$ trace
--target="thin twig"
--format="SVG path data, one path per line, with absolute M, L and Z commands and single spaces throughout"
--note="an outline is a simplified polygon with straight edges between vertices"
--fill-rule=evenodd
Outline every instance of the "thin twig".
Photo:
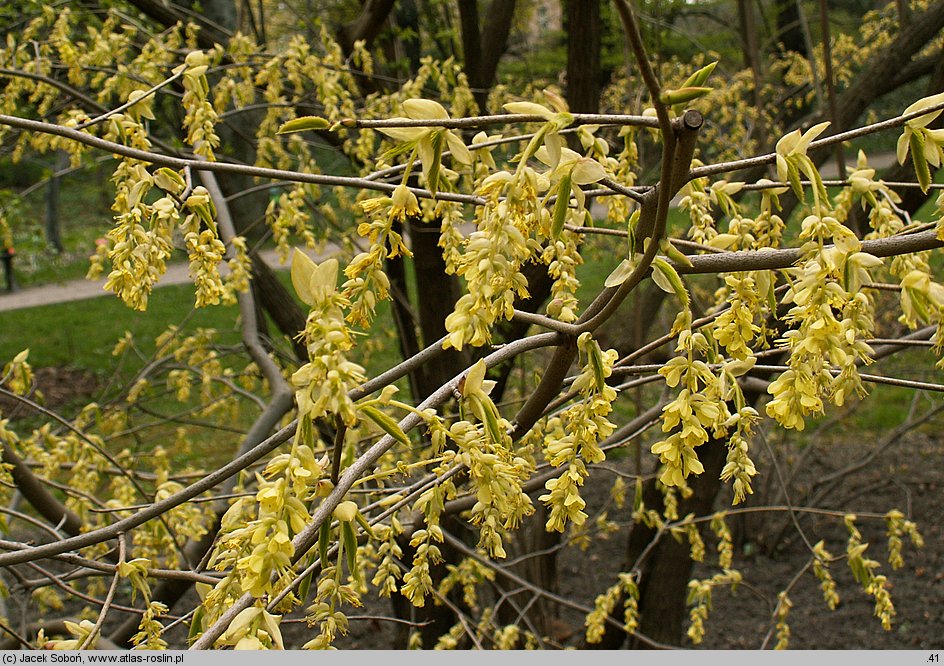
M 424 119 L 396 118 L 374 119 L 361 119 L 349 118 L 339 121 L 340 125 L 351 128 L 419 128 L 438 127 L 452 129 L 461 129 L 500 124 L 545 123 L 548 119 L 542 115 L 532 114 L 510 114 L 488 115 L 460 118 Z M 633 115 L 573 113 L 571 125 L 598 125 L 633 126 L 659 128 L 659 124 L 657 120 L 647 116 Z M 479 145 L 473 145 L 469 148 L 476 149 Z
M 909 121 L 939 110 L 944 109 L 944 102 L 919 111 L 877 122 L 811 142 L 808 148 L 809 151 L 858 138 L 889 129 L 900 127 Z M 708 176 L 774 163 L 776 159 L 776 153 L 770 153 L 764 155 L 712 165 L 693 168 L 691 174 L 693 179 Z
M 182 76 L 183 70 L 146 90 L 138 97 L 132 101 L 127 102 L 92 119 L 80 124 L 75 127 L 76 130 L 83 130 L 107 119 L 112 116 L 122 112 L 138 103 L 147 97 L 152 95 L 161 89 L 171 84 Z
M 77 649 L 84 650 L 89 649 L 94 642 L 102 627 L 113 602 L 119 581 L 121 580 L 121 567 L 126 562 L 127 551 L 126 536 L 123 534 L 118 534 L 118 544 L 119 552 L 118 563 L 110 586 L 107 593 L 95 624 Z

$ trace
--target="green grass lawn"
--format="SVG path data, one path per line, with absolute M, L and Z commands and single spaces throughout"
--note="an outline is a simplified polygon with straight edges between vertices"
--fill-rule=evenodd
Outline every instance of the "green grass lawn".
M 146 313 L 133 311 L 117 298 L 107 295 L 82 301 L 54 304 L 0 313 L 0 367 L 25 348 L 30 348 L 29 361 L 36 367 L 54 366 L 83 369 L 105 377 L 117 363 L 111 352 L 119 339 L 129 330 L 143 354 L 153 353 L 155 339 L 171 325 L 183 325 L 183 331 L 195 331 L 199 328 L 218 329 L 222 344 L 237 344 L 240 338 L 237 306 L 214 306 L 197 309 L 193 308 L 194 286 L 185 284 L 159 287 L 152 293 Z M 387 302 L 378 305 L 377 319 L 368 334 L 358 337 L 358 346 L 353 354 L 354 360 L 365 365 L 369 373 L 379 373 L 400 360 Z M 289 271 L 284 269 L 276 272 L 283 284 L 293 293 Z M 278 335 L 278 329 L 269 321 L 269 334 Z
M 150 298 L 148 311 L 142 313 L 131 310 L 120 300 L 110 295 L 81 301 L 48 305 L 0 313 L 0 359 L 8 360 L 25 347 L 30 347 L 30 362 L 37 367 L 50 366 L 75 367 L 99 373 L 107 373 L 116 361 L 111 353 L 116 342 L 129 330 L 145 352 L 153 349 L 153 340 L 170 325 L 181 323 L 186 316 L 186 330 L 201 328 L 218 328 L 232 343 L 239 339 L 236 324 L 237 308 L 222 306 L 193 309 L 193 285 L 175 285 L 156 289 Z

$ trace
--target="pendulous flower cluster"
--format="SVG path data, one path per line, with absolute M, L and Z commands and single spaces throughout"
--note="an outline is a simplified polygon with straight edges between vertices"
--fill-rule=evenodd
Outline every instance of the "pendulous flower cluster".
M 589 332 L 578 337 L 578 349 L 586 356 L 587 362 L 571 387 L 580 397 L 580 401 L 549 420 L 545 430 L 544 453 L 552 467 L 565 468 L 559 476 L 549 479 L 545 485 L 548 493 L 539 498 L 550 509 L 545 529 L 562 532 L 568 520 L 576 526 L 582 525 L 588 516 L 583 510 L 586 504 L 578 491 L 590 473 L 586 465 L 605 461 L 605 455 L 598 443 L 613 432 L 615 426 L 607 418 L 618 392 L 606 383 L 618 355 L 615 350 L 602 351 Z
M 328 414 L 335 414 L 347 425 L 356 425 L 358 418 L 354 405 L 347 392 L 365 380 L 364 368 L 346 359 L 346 353 L 354 347 L 353 337 L 344 322 L 343 308 L 348 307 L 349 301 L 337 291 L 338 261 L 332 257 L 318 266 L 301 251 L 295 250 L 292 264 L 292 281 L 299 296 L 310 308 L 304 335 L 310 360 L 292 375 L 292 382 L 295 387 L 300 419 L 309 423 Z

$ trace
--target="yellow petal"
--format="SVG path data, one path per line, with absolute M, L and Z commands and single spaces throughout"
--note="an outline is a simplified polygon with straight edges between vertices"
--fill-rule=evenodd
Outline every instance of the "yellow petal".
M 307 305 L 312 306 L 314 301 L 309 285 L 311 276 L 314 271 L 316 264 L 303 252 L 296 248 L 294 251 L 291 266 L 291 279 L 296 292 L 300 299 Z
M 920 99 L 905 109 L 902 115 L 908 115 L 944 103 L 944 93 L 938 93 L 938 94 Z M 941 110 L 937 110 L 914 119 L 907 121 L 907 125 L 914 128 L 925 127 L 937 117 L 941 112 Z
M 776 151 L 777 155 L 787 155 L 792 153 L 794 148 L 800 139 L 801 135 L 800 130 L 795 130 L 783 136 L 776 144 Z M 782 177 L 781 180 L 785 180 Z
M 413 119 L 428 120 L 448 119 L 449 115 L 443 106 L 436 102 L 431 100 L 421 99 L 411 99 L 403 102 L 403 107 L 408 117 Z
M 531 102 L 513 102 L 504 104 L 503 108 L 510 113 L 516 114 L 533 115 L 539 115 L 549 120 L 554 116 L 554 112 L 542 105 Z
M 454 160 L 464 164 L 471 164 L 472 160 L 472 156 L 470 151 L 461 140 L 461 139 L 451 132 L 447 132 L 445 136 L 448 147 Z
M 257 616 L 264 610 L 254 606 L 243 610 L 233 619 L 223 637 L 224 641 L 230 641 L 237 640 L 243 636 Z
M 814 126 L 805 132 L 795 145 L 792 152 L 799 154 L 805 154 L 806 153 L 810 143 L 826 130 L 830 123 L 829 121 L 825 121 Z
M 910 136 L 912 132 L 910 129 L 906 128 L 903 134 L 899 136 L 896 148 L 896 154 L 898 162 L 903 165 L 905 163 L 910 147 Z
M 584 185 L 597 182 L 606 177 L 606 173 L 602 165 L 598 162 L 589 158 L 580 158 L 572 171 L 572 178 L 573 182 L 580 185 Z
M 487 366 L 483 358 L 481 359 L 471 367 L 466 375 L 462 390 L 462 395 L 467 396 L 472 395 L 481 391 L 483 381 L 485 377 Z
M 606 279 L 604 285 L 606 288 L 610 288 L 618 286 L 624 282 L 631 274 L 636 266 L 628 259 L 623 259 L 620 264 L 616 267 Z
M 378 131 L 398 141 L 403 142 L 413 141 L 429 133 L 428 128 L 418 127 L 387 127 L 385 128 L 378 128 Z M 406 120 L 402 118 L 393 118 L 390 120 Z
M 338 504 L 333 513 L 333 516 L 341 522 L 351 522 L 356 518 L 357 510 L 357 505 L 352 501 L 345 501 Z
M 313 294 L 315 288 L 323 288 L 331 292 L 336 288 L 338 272 L 338 260 L 334 258 L 329 258 L 321 264 L 316 266 L 311 274 L 309 283 Z

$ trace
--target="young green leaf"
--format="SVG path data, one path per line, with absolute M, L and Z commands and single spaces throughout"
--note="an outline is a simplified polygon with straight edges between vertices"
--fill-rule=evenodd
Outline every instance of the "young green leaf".
M 801 183 L 799 170 L 794 160 L 792 160 L 787 162 L 787 178 L 794 192 L 801 201 L 805 201 L 804 191 Z
M 682 304 L 683 306 L 687 306 L 689 302 L 689 297 L 686 289 L 679 275 L 673 266 L 667 261 L 660 257 L 656 257 L 652 262 L 653 269 L 652 273 L 653 279 L 660 288 L 669 293 L 674 293 Z
M 603 360 L 600 348 L 597 342 L 592 340 L 588 347 L 588 356 L 593 372 L 597 390 L 602 392 L 606 385 Z
M 204 631 L 204 620 L 206 612 L 205 608 L 202 604 L 197 607 L 191 620 L 188 635 L 188 639 L 192 641 L 201 635 Z
M 362 513 L 358 510 L 355 517 L 357 521 L 361 526 L 364 530 L 368 537 L 372 538 L 376 538 L 376 537 L 370 524 Z
M 405 446 L 410 446 L 410 440 L 400 427 L 397 422 L 383 412 L 370 405 L 364 405 L 359 407 L 359 411 L 377 424 L 384 431 Z
M 698 87 L 703 85 L 714 70 L 718 63 L 718 61 L 713 61 L 693 73 L 685 82 L 681 88 L 694 87 Z
M 501 442 L 503 438 L 496 410 L 488 397 L 477 394 L 473 394 L 468 397 L 473 412 L 484 424 L 489 435 L 493 442 Z
M 348 522 L 342 522 L 340 526 L 341 538 L 349 572 L 353 574 L 356 569 L 357 540 L 352 523 Z
M 675 263 L 683 266 L 692 267 L 693 265 L 688 256 L 683 253 L 677 248 L 667 239 L 663 239 L 660 243 L 660 249 Z
M 664 104 L 671 106 L 682 104 L 692 101 L 712 91 L 711 87 L 691 86 L 673 90 L 666 90 L 660 96 L 660 101 Z
M 324 566 L 327 560 L 329 545 L 330 545 L 331 527 L 330 520 L 326 519 L 319 528 L 319 541 L 318 545 L 319 549 L 319 554 L 322 566 Z
M 326 119 L 316 116 L 302 116 L 283 123 L 278 129 L 277 134 L 282 134 L 313 130 L 323 130 L 328 128 L 330 124 Z
M 563 229 L 566 218 L 571 192 L 571 175 L 568 173 L 562 177 L 558 187 L 557 198 L 553 211 L 552 222 L 551 237 L 556 240 L 560 235 Z
M 299 584 L 298 591 L 298 596 L 303 602 L 308 596 L 314 575 L 314 570 L 307 575 L 303 578 Z
M 925 194 L 928 190 L 931 182 L 931 175 L 925 155 L 925 138 L 921 132 L 912 132 L 910 138 L 910 144 L 912 160 L 914 165 L 916 176 L 921 189 Z
M 426 158 L 421 157 L 427 182 L 427 187 L 434 196 L 439 190 L 441 167 L 442 154 L 445 141 L 444 136 L 445 130 L 439 130 L 431 133 L 431 150 L 429 156 Z M 420 147 L 424 146 L 425 141 L 420 141 Z

